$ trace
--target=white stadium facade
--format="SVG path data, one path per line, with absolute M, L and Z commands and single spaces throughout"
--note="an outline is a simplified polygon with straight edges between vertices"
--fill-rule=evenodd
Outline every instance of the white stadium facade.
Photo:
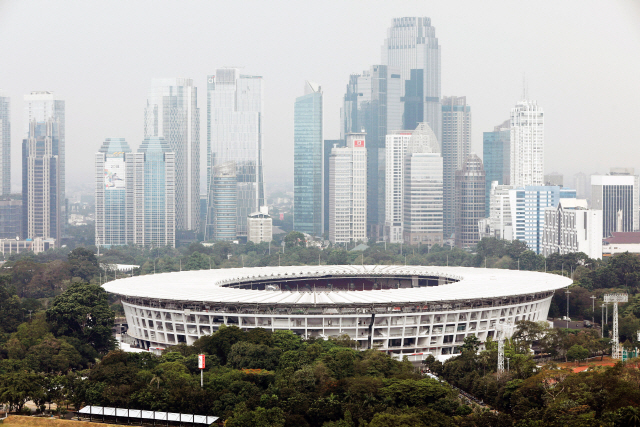
M 458 353 L 465 337 L 475 334 L 481 342 L 495 335 L 496 325 L 502 323 L 513 324 L 520 320 L 546 320 L 554 291 L 571 285 L 571 279 L 556 275 L 526 271 L 455 267 L 409 266 L 298 266 L 222 269 L 177 272 L 124 278 L 105 283 L 103 289 L 121 297 L 129 329 L 128 333 L 141 348 L 163 348 L 181 343 L 191 344 L 200 337 L 214 333 L 222 325 L 235 325 L 242 329 L 290 330 L 303 337 L 338 337 L 346 334 L 356 341 L 360 349 L 374 348 L 398 357 L 406 355 L 412 360 L 419 360 L 431 354 L 442 359 Z

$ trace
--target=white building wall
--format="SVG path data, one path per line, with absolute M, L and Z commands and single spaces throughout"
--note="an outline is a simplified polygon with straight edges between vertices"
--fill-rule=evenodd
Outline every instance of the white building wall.
M 398 131 L 386 136 L 385 187 L 385 239 L 391 243 L 399 243 L 403 241 L 404 202 L 405 160 L 407 149 L 412 133 L 407 131 Z
M 544 120 L 542 108 L 537 105 L 536 101 L 522 100 L 511 111 L 510 135 L 511 145 L 511 169 L 510 184 L 517 187 L 532 186 L 544 186 Z

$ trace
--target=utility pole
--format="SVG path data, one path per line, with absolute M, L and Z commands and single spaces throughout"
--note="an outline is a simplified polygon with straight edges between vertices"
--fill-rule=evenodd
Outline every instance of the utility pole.
M 569 311 L 569 295 L 571 292 L 570 293 L 568 286 L 566 291 L 567 297 L 567 317 L 566 315 L 567 322 L 567 330 L 569 327 L 569 318 L 570 320 Z
M 596 298 L 593 294 L 590 298 L 592 299 L 592 323 L 595 323 L 594 317 L 595 315 L 595 300 Z
M 605 306 L 604 302 L 601 306 L 602 313 L 601 328 L 601 336 L 603 339 L 604 335 L 603 331 L 604 329 L 604 320 L 605 322 L 604 315 L 604 310 Z

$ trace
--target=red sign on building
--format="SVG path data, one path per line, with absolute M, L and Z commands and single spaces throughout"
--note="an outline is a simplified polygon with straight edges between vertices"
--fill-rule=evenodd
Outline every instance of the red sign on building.
M 354 147 L 365 147 L 365 140 L 354 140 Z

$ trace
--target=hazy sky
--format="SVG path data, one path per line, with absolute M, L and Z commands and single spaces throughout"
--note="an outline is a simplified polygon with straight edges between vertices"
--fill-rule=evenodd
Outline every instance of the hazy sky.
M 241 66 L 244 73 L 264 76 L 265 84 L 264 160 L 266 183 L 293 181 L 293 102 L 302 93 L 305 79 L 321 83 L 325 96 L 324 139 L 339 138 L 339 109 L 350 73 L 359 73 L 380 61 L 381 46 L 393 16 L 430 16 L 442 49 L 442 96 L 465 96 L 472 109 L 472 151 L 482 154 L 482 134 L 508 118 L 510 109 L 522 95 L 523 74 L 527 80 L 529 97 L 538 101 L 545 111 L 546 170 L 564 173 L 607 171 L 610 166 L 640 167 L 640 4 L 639 0 L 603 1 L 370 1 L 121 1 L 91 2 L 14 1 L 0 0 L 0 88 L 12 98 L 12 188 L 19 191 L 21 180 L 21 144 L 23 128 L 23 95 L 33 90 L 50 90 L 66 100 L 67 186 L 71 189 L 78 184 L 92 189 L 94 156 L 105 137 L 124 137 L 135 151 L 143 138 L 143 112 L 150 80 L 156 77 L 193 77 L 200 93 L 202 162 L 206 148 L 206 75 L 223 66 Z

